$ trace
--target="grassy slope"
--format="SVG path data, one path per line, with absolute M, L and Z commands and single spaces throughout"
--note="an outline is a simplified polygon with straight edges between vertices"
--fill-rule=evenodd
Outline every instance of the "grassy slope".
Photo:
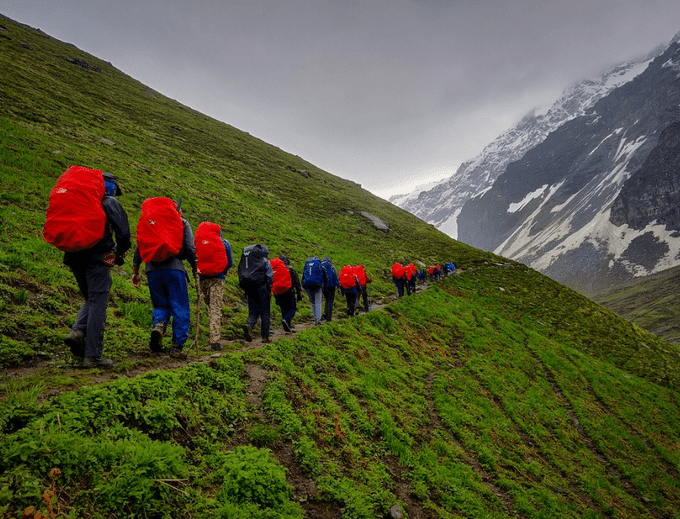
M 608 291 L 603 291 L 592 296 L 594 300 L 644 328 L 672 343 L 680 344 L 680 300 L 679 279 L 680 267 L 675 267 L 661 272 L 657 274 L 636 279 Z
M 50 487 L 49 470 L 57 466 L 55 504 L 77 517 L 303 517 L 383 517 L 396 503 L 412 517 L 676 517 L 680 508 L 679 349 L 531 270 L 464 246 L 382 200 L 291 155 L 160 96 L 92 56 L 5 19 L 0 19 L 0 155 L 0 360 L 4 366 L 48 355 L 52 368 L 29 380 L 13 382 L 5 368 L 0 416 L 0 509 L 16 517 L 28 505 L 40 506 L 40 495 Z M 299 267 L 309 254 L 330 254 L 338 264 L 363 262 L 374 279 L 374 296 L 391 294 L 388 269 L 393 260 L 429 263 L 453 259 L 463 272 L 425 292 L 389 305 L 386 310 L 308 330 L 260 349 L 226 355 L 217 360 L 81 388 L 50 398 L 39 397 L 50 386 L 68 386 L 70 361 L 60 342 L 80 304 L 74 284 L 58 253 L 40 239 L 46 199 L 56 177 L 73 162 L 109 170 L 121 178 L 127 193 L 121 199 L 134 224 L 145 196 L 183 196 L 186 215 L 194 227 L 205 218 L 222 224 L 236 251 L 255 240 L 267 244 L 274 254 L 287 253 Z M 115 276 L 105 348 L 126 368 L 144 355 L 148 336 L 148 294 L 129 287 L 130 260 Z M 232 338 L 245 315 L 233 277 L 228 278 L 223 334 Z M 392 227 L 386 236 L 357 214 L 363 210 L 379 216 Z M 254 391 L 254 369 L 267 375 L 265 390 Z M 66 61 L 76 57 L 103 72 L 90 71 Z

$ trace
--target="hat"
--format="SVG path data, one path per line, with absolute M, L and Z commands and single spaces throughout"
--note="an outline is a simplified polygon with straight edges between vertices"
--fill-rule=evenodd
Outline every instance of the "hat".
M 122 195 L 122 191 L 118 182 L 118 179 L 112 174 L 107 172 L 103 172 L 103 175 L 105 182 L 110 182 L 114 184 L 115 184 L 116 188 L 114 194 L 115 196 L 119 196 Z

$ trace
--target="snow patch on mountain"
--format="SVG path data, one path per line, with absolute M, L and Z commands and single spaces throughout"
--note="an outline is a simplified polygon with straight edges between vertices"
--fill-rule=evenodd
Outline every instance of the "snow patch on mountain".
M 582 115 L 598 101 L 614 89 L 632 80 L 643 72 L 654 58 L 662 53 L 664 49 L 660 47 L 639 62 L 623 63 L 614 67 L 597 79 L 584 81 L 565 90 L 548 110 L 534 110 L 484 148 L 478 156 L 462 164 L 452 176 L 433 185 L 417 188 L 411 193 L 390 198 L 391 202 L 430 223 L 454 238 L 458 237 L 457 219 L 462 208 L 469 199 L 483 195 L 503 172 L 509 163 L 518 160 L 529 150 L 545 139 L 547 135 L 568 121 Z

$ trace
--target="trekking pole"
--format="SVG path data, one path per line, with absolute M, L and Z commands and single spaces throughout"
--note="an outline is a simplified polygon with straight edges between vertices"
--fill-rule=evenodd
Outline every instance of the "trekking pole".
M 372 285 L 370 285 L 369 288 L 369 310 L 372 306 Z
M 201 292 L 200 279 L 197 274 L 196 278 L 197 294 L 197 300 L 196 323 L 196 332 L 195 341 L 197 357 L 199 356 L 198 346 L 198 342 L 200 327 L 200 316 Z

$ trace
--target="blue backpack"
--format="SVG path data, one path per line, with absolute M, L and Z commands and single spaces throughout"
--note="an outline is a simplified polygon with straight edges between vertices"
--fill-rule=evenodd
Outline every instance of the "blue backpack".
M 324 282 L 323 269 L 320 258 L 318 257 L 311 257 L 305 262 L 302 279 L 302 287 L 304 288 L 317 289 L 322 287 Z
M 340 286 L 339 279 L 338 279 L 336 270 L 334 269 L 330 260 L 324 260 L 321 264 L 325 269 L 327 273 L 328 280 L 326 286 L 330 288 L 339 288 Z

